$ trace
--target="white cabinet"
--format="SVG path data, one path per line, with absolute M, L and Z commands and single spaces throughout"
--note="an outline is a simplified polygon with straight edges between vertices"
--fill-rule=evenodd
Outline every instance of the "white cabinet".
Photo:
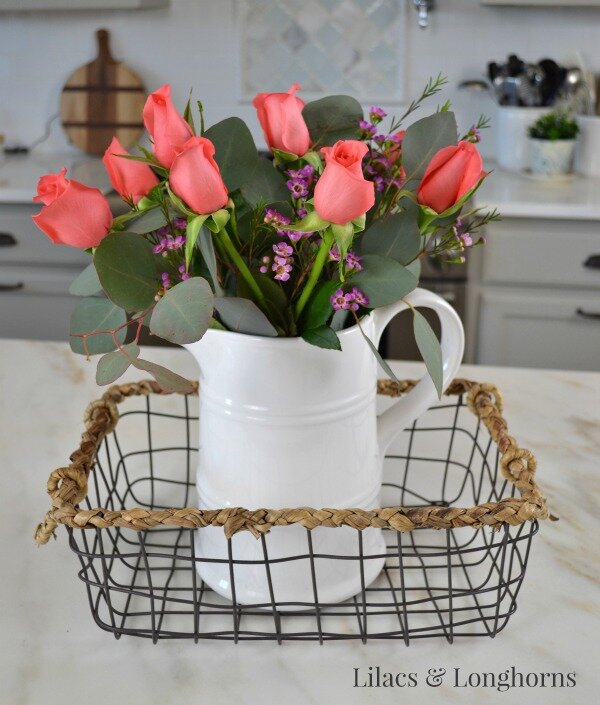
M 478 311 L 478 325 L 475 360 L 482 364 L 600 371 L 600 222 L 514 218 L 507 218 L 488 227 L 486 246 L 480 252 L 482 259 L 479 280 L 473 283 Z

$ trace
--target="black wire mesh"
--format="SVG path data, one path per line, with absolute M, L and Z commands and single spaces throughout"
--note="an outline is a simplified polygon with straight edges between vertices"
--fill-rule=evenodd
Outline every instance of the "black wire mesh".
M 193 529 L 158 527 L 141 532 L 118 528 L 80 530 L 68 528 L 70 548 L 79 556 L 81 568 L 78 574 L 85 584 L 95 623 L 119 638 L 122 634 L 158 639 L 277 640 L 301 640 L 397 639 L 408 645 L 412 639 L 440 637 L 450 642 L 462 636 L 496 636 L 514 612 L 537 522 L 499 529 L 420 529 L 404 533 L 386 530 L 385 565 L 374 583 L 365 585 L 365 562 L 383 557 L 364 553 L 362 532 L 356 530 L 357 552 L 351 556 L 328 556 L 315 552 L 311 532 L 306 529 L 306 553 L 276 560 L 269 559 L 269 534 L 260 537 L 270 601 L 241 605 L 235 598 L 235 575 L 247 562 L 236 557 L 231 539 L 227 559 L 234 601 L 219 596 L 200 579 L 195 564 L 217 560 L 196 555 Z M 176 395 L 130 400 L 114 433 L 106 438 L 89 481 L 87 505 L 117 510 L 133 506 L 152 509 L 195 505 L 197 416 L 190 413 L 191 400 Z M 482 422 L 467 410 L 462 397 L 446 398 L 403 432 L 385 461 L 382 506 L 470 506 L 514 495 L 516 489 L 500 476 L 498 452 Z M 344 603 L 330 604 L 319 601 L 317 577 L 322 560 L 354 560 L 362 590 Z M 275 563 L 296 561 L 303 565 L 312 582 L 314 601 L 309 603 L 280 603 L 270 574 Z

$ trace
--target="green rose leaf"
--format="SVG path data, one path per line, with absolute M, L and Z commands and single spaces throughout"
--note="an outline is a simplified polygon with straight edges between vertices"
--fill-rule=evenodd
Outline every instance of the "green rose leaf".
M 201 277 L 193 277 L 176 285 L 165 293 L 157 303 L 151 315 L 149 327 L 152 333 L 164 339 L 177 344 L 185 344 L 198 341 L 204 334 L 208 328 L 211 320 L 214 307 L 214 298 L 209 283 Z
M 310 344 L 320 348 L 336 350 L 341 350 L 341 343 L 336 333 L 328 325 L 323 325 L 316 328 L 305 330 L 302 334 L 303 339 Z
M 95 251 L 94 262 L 100 283 L 110 300 L 127 311 L 141 311 L 152 305 L 158 289 L 156 266 L 151 244 L 141 235 L 129 232 L 118 232 L 107 235 Z
M 96 383 L 101 386 L 112 383 L 122 376 L 132 363 L 132 359 L 136 359 L 141 351 L 136 343 L 131 343 L 124 346 L 122 350 L 118 350 L 114 352 L 107 353 L 99 359 L 96 372 Z
M 303 110 L 303 117 L 308 127 L 310 136 L 313 142 L 313 148 L 334 144 L 339 140 L 358 139 L 360 135 L 359 123 L 363 118 L 363 111 L 361 105 L 355 98 L 344 95 L 335 95 L 326 97 L 306 104 Z
M 81 300 L 71 315 L 70 324 L 70 346 L 73 352 L 80 354 L 86 354 L 82 338 L 77 335 L 89 333 L 94 331 L 113 330 L 126 323 L 127 317 L 123 310 L 107 299 L 98 297 L 90 297 Z M 91 335 L 87 338 L 87 353 L 91 355 L 104 353 L 112 351 L 117 347 L 111 333 Z M 124 342 L 127 332 L 126 328 L 122 328 L 115 335 L 120 344 Z
M 253 302 L 248 299 L 233 297 L 215 298 L 214 307 L 224 325 L 231 331 L 248 334 L 271 337 L 277 337 L 277 332 L 265 315 Z
M 412 272 L 395 260 L 388 257 L 370 254 L 363 256 L 363 270 L 349 277 L 349 282 L 364 292 L 369 300 L 369 308 L 376 308 L 396 302 L 405 296 L 417 287 L 418 281 Z
M 448 146 L 457 144 L 457 127 L 454 112 L 444 111 L 424 118 L 414 123 L 408 127 L 402 143 L 402 163 L 407 175 L 407 182 L 404 188 L 410 190 L 422 177 L 433 156 L 441 149 Z
M 264 158 L 259 157 L 251 174 L 241 187 L 241 192 L 246 201 L 255 207 L 259 202 L 266 203 L 289 200 L 289 193 L 286 188 L 284 178 L 281 173 L 275 168 L 272 162 Z
M 413 328 L 416 342 L 439 396 L 441 398 L 443 391 L 443 378 L 442 355 L 440 343 L 429 323 L 425 318 L 418 310 L 414 309 Z
M 186 394 L 191 394 L 194 390 L 194 385 L 188 380 L 160 365 L 143 359 L 135 359 L 130 362 L 137 369 L 150 373 L 165 392 L 174 392 Z
M 422 247 L 422 240 L 417 220 L 413 214 L 406 212 L 401 212 L 389 216 L 381 220 L 376 221 L 365 233 L 361 241 L 363 254 L 374 254 L 392 258 L 406 266 L 417 257 Z
M 212 126 L 205 132 L 204 136 L 212 141 L 216 150 L 215 159 L 220 169 L 222 178 L 230 192 L 238 189 L 244 184 L 249 183 L 252 179 L 259 159 L 257 150 L 251 133 L 244 121 L 237 117 L 230 117 Z
M 315 291 L 306 308 L 304 328 L 308 330 L 318 328 L 326 324 L 333 312 L 330 300 L 331 295 L 341 286 L 340 282 L 335 280 L 320 283 Z
M 92 296 L 101 292 L 102 288 L 93 261 L 81 272 L 71 284 L 69 288 L 69 293 L 75 296 Z

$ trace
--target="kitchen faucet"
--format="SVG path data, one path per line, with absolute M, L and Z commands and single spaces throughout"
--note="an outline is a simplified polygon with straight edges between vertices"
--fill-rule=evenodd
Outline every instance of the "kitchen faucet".
M 413 0 L 413 4 L 418 12 L 418 21 L 420 29 L 426 29 L 428 25 L 428 16 L 430 11 L 434 8 L 435 4 L 435 0 Z

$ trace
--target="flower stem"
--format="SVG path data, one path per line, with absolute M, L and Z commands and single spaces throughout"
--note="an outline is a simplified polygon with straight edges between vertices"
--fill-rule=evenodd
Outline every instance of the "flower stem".
M 323 239 L 314 261 L 306 284 L 296 304 L 295 310 L 296 320 L 298 320 L 314 288 L 317 283 L 327 259 L 330 249 L 333 243 L 333 234 L 329 228 L 323 234 Z
M 256 297 L 257 301 L 264 307 L 266 304 L 265 296 L 254 278 L 250 270 L 236 249 L 226 229 L 224 227 L 217 235 L 231 260 Z

